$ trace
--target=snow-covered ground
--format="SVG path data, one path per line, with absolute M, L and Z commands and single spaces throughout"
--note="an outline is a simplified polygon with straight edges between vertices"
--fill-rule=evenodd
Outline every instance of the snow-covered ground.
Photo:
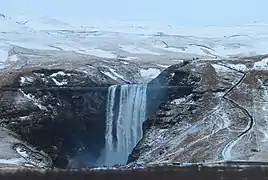
M 219 27 L 211 26 L 196 28 L 184 28 L 153 23 L 137 22 L 91 22 L 91 24 L 85 24 L 81 25 L 73 24 L 46 17 L 40 18 L 16 17 L 0 16 L 0 62 L 5 61 L 12 46 L 18 46 L 33 49 L 64 51 L 72 51 L 81 54 L 86 54 L 106 58 L 112 58 L 121 57 L 131 61 L 140 59 L 147 60 L 164 59 L 166 64 L 175 64 L 174 60 L 199 58 L 211 59 L 222 58 L 227 59 L 234 55 L 247 56 L 262 54 L 267 53 L 268 41 L 268 25 L 262 24 L 237 26 L 233 27 Z

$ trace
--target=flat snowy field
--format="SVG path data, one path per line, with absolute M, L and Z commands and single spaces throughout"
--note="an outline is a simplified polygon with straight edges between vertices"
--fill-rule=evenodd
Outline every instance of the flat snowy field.
M 7 61 L 17 61 L 16 57 L 9 56 L 8 53 L 14 46 L 18 46 L 33 49 L 64 51 L 71 51 L 80 54 L 90 55 L 102 58 L 121 58 L 131 61 L 133 60 L 158 61 L 165 65 L 174 64 L 177 60 L 198 58 L 201 59 L 230 59 L 234 57 L 251 56 L 267 53 L 268 41 L 268 24 L 257 24 L 229 27 L 219 27 L 211 26 L 196 28 L 183 28 L 160 24 L 140 22 L 92 22 L 87 25 L 76 25 L 60 21 L 50 18 L 43 18 L 11 17 L 3 15 L 0 18 L 0 63 Z

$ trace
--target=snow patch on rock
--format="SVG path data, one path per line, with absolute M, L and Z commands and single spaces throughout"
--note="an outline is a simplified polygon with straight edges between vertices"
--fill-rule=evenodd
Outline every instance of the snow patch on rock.
M 253 69 L 268 69 L 268 58 L 266 58 L 262 60 L 254 63 Z
M 154 68 L 151 68 L 147 69 L 140 69 L 140 74 L 143 78 L 148 79 L 153 79 L 157 77 L 161 72 L 159 69 Z
M 167 68 L 171 66 L 172 65 L 168 65 L 158 64 L 156 65 L 160 67 Z
M 112 79 L 117 80 L 117 77 L 111 73 L 110 72 L 106 72 L 102 71 L 101 72 Z
M 218 92 L 215 94 L 219 97 L 223 97 L 225 94 L 225 92 Z
M 25 99 L 31 102 L 41 110 L 48 111 L 48 109 L 44 106 L 36 99 L 35 98 L 34 96 L 30 94 L 26 94 L 25 92 L 20 89 L 19 92 L 24 96 L 20 97 L 19 97 L 18 101 L 19 103 L 24 101 Z
M 65 76 L 66 75 L 63 71 L 59 71 L 59 72 L 51 74 L 50 77 L 55 77 L 59 75 L 61 76 Z
M 53 82 L 58 86 L 62 86 L 68 84 L 68 82 L 65 78 L 64 80 L 60 82 L 54 78 L 52 78 Z
M 121 61 L 123 64 L 128 65 L 129 63 L 125 61 Z
M 19 147 L 18 147 L 14 149 L 16 150 L 16 152 L 21 156 L 24 158 L 28 158 L 28 155 L 26 151 Z
M 241 64 L 228 64 L 228 67 L 230 67 L 239 71 L 246 71 L 249 69 L 245 66 L 247 65 Z
M 186 100 L 186 98 L 181 98 L 177 99 L 173 99 L 175 100 L 171 101 L 171 104 L 176 104 L 176 105 L 180 104 Z
M 20 77 L 20 81 L 21 85 L 25 83 L 26 82 L 26 78 L 24 77 Z
M 8 57 L 7 60 L 9 62 L 17 62 L 19 59 L 17 55 L 12 55 Z
M 25 77 L 20 77 L 20 83 L 21 87 L 22 85 L 31 83 L 35 80 L 31 77 L 23 76 Z
M 27 116 L 23 116 L 19 118 L 22 120 L 25 120 L 29 117 Z
M 118 79 L 125 81 L 129 81 L 125 79 L 124 76 L 121 75 L 117 73 L 115 69 L 111 68 L 108 68 L 110 72 L 105 71 L 107 72 L 101 71 L 101 72 L 106 75 L 115 80 L 120 80 Z
M 117 71 L 111 68 L 108 69 L 115 75 L 115 76 L 120 78 L 120 79 L 124 80 L 124 77 L 116 72 Z
M 217 64 L 211 64 L 215 69 L 217 72 L 225 72 L 232 71 L 232 70 L 224 66 Z

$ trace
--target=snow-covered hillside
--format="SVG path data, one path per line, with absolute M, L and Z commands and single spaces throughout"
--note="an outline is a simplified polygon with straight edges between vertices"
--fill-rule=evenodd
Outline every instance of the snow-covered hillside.
M 174 64 L 179 59 L 192 59 L 198 57 L 202 59 L 229 58 L 232 56 L 249 56 L 267 53 L 266 48 L 268 44 L 268 25 L 253 25 L 230 27 L 218 27 L 184 28 L 167 25 L 163 25 L 154 23 L 136 22 L 90 22 L 82 25 L 72 24 L 47 17 L 39 18 L 28 18 L 24 16 L 16 17 L 10 17 L 3 15 L 0 18 L 0 61 L 3 62 L 7 60 L 8 52 L 13 46 L 18 46 L 33 49 L 64 51 L 72 51 L 76 53 L 91 55 L 104 58 L 114 58 L 119 57 L 131 60 L 161 61 L 165 58 L 165 64 Z

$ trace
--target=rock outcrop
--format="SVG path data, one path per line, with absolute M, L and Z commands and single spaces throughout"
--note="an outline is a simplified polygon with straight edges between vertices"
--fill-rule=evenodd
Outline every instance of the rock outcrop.
M 162 94 L 162 99 L 158 100 L 159 105 L 154 114 L 150 116 L 144 124 L 144 135 L 142 139 L 129 157 L 129 163 L 146 163 L 150 164 L 178 162 L 198 162 L 224 160 L 258 160 L 267 161 L 268 128 L 267 109 L 268 89 L 266 85 L 268 78 L 267 70 L 263 69 L 262 60 L 249 59 L 241 61 L 209 61 L 197 62 L 181 65 L 175 65 L 167 69 L 155 79 L 151 83 L 158 81 L 160 85 L 168 85 L 172 87 L 164 92 L 155 92 L 154 96 L 159 99 L 158 94 Z

